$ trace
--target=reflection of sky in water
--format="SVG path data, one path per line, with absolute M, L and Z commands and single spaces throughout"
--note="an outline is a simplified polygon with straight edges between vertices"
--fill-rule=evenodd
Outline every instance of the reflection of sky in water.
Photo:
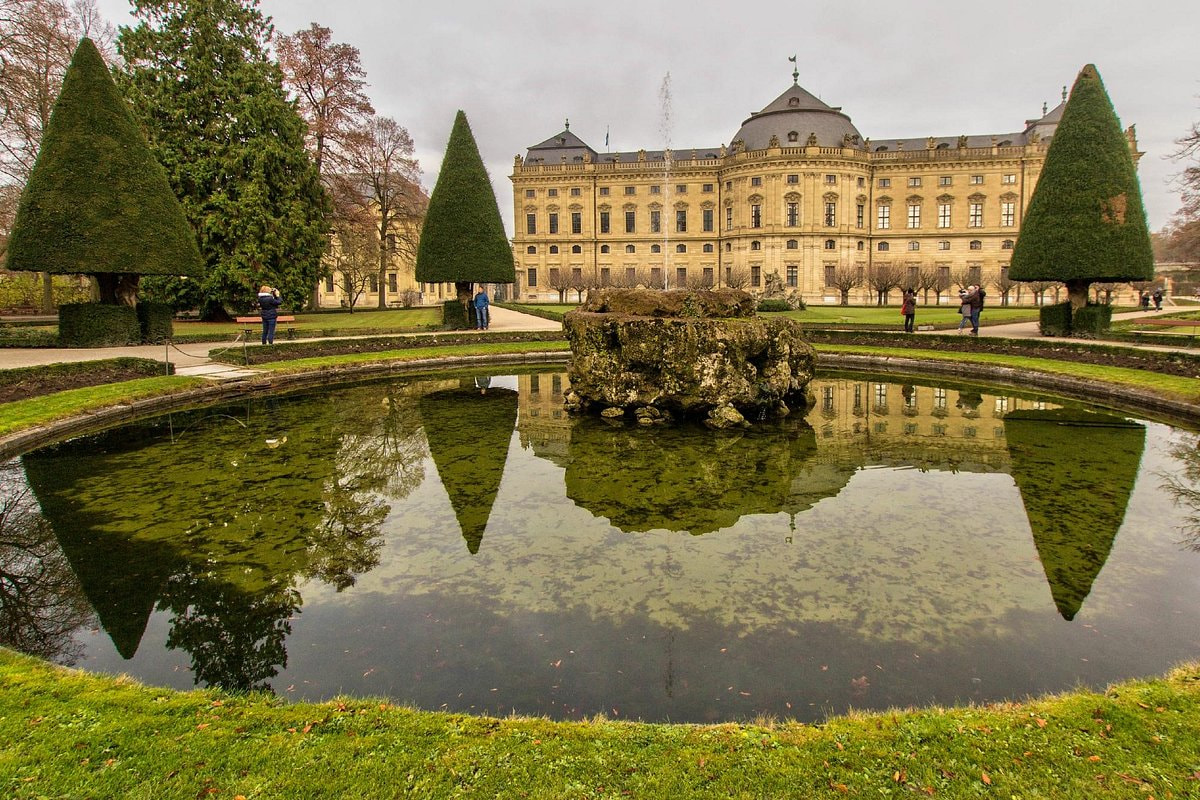
M 701 535 L 658 529 L 627 533 L 565 496 L 572 422 L 553 416 L 550 402 L 533 415 L 529 376 L 492 378 L 491 387 L 520 391 L 523 404 L 479 551 L 471 556 L 430 448 L 421 437 L 470 435 L 405 426 L 407 461 L 392 463 L 393 479 L 372 479 L 385 495 L 379 563 L 339 593 L 331 580 L 290 576 L 304 600 L 291 616 L 286 661 L 270 684 L 285 696 L 319 698 L 339 693 L 386 694 L 424 707 L 571 717 L 600 712 L 680 721 L 742 718 L 761 712 L 812 719 L 845 708 L 996 699 L 1163 671 L 1179 660 L 1200 655 L 1200 556 L 1178 546 L 1187 514 L 1164 493 L 1158 475 L 1180 472 L 1169 448 L 1189 437 L 1162 425 L 1147 424 L 1144 455 L 1119 535 L 1073 622 L 1058 614 L 1003 443 L 1003 412 L 1021 402 L 986 395 L 971 416 L 926 385 L 908 402 L 893 385 L 890 407 L 881 384 L 863 384 L 863 415 L 849 413 L 854 383 L 837 384 L 838 404 L 822 411 L 821 383 L 809 419 L 817 433 L 801 450 L 785 450 L 792 488 L 780 511 L 767 513 L 730 490 L 729 503 L 754 509 L 729 526 Z M 159 606 L 132 661 L 119 658 L 102 630 L 79 631 L 80 666 L 132 673 L 152 683 L 191 686 L 188 653 L 163 648 L 172 617 Z M 373 459 L 372 426 L 360 419 L 356 430 L 332 434 L 341 481 Z M 360 387 L 332 398 L 333 407 L 388 408 Z M 920 453 L 921 469 L 905 466 L 906 453 Z M 712 468 L 712 441 L 696 462 Z M 402 405 L 416 392 L 407 389 L 387 402 Z M 288 445 L 306 439 L 293 428 Z

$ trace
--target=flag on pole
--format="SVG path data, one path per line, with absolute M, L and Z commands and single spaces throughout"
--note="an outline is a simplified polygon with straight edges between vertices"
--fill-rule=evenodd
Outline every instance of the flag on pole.
M 606 126 L 605 148 L 607 152 L 609 145 L 609 128 L 610 127 Z

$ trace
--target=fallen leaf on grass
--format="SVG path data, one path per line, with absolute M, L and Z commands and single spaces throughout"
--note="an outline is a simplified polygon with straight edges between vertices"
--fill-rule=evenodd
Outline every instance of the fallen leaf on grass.
M 1035 718 L 1036 725 L 1040 728 L 1044 728 L 1047 724 L 1047 720 L 1040 718 Z
M 986 785 L 992 785 L 992 780 L 987 772 L 981 772 L 981 778 L 982 782 Z
M 1103 759 L 1098 755 L 1092 755 L 1088 757 L 1088 761 L 1093 762 L 1099 762 Z

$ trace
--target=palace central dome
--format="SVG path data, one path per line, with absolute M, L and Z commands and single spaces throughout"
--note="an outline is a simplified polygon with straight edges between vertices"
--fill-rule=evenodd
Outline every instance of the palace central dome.
M 816 143 L 823 147 L 842 147 L 848 140 L 851 146 L 862 147 L 861 136 L 848 116 L 838 108 L 829 106 L 801 87 L 795 84 L 760 111 L 746 119 L 731 141 L 744 143 L 744 149 L 749 151 L 767 148 L 771 143 L 772 137 L 776 137 L 779 145 L 785 147 L 802 147 L 809 143 L 810 135 L 816 137 Z

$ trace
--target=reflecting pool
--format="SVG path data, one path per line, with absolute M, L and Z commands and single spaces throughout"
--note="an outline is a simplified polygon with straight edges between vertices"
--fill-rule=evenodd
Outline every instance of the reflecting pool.
M 684 426 L 651 430 L 563 413 L 564 372 L 407 378 L 278 397 L 166 416 L 34 451 L 0 468 L 0 643 L 62 663 L 174 687 L 268 688 L 287 698 L 319 700 L 343 693 L 384 696 L 425 709 L 705 722 L 767 715 L 813 721 L 848 709 L 996 700 L 1156 674 L 1200 652 L 1200 437 L 1169 426 L 1004 390 L 853 375 L 823 375 L 812 382 L 809 408 L 782 422 L 729 433 Z

